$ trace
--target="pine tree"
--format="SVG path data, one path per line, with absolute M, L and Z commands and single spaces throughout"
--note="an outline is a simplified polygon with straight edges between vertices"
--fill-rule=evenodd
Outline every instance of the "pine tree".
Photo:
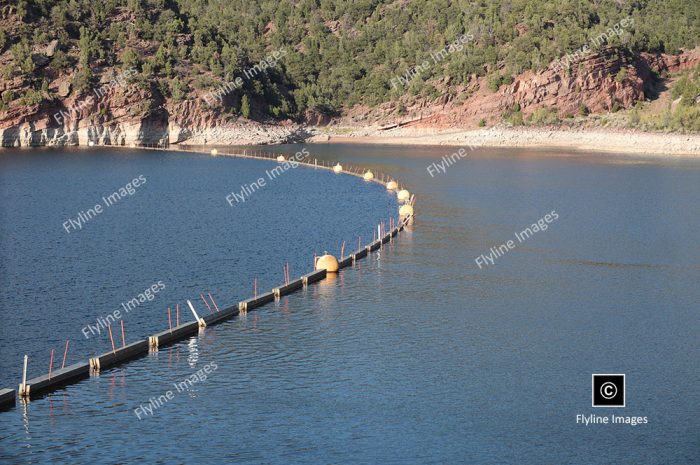
M 241 113 L 244 118 L 249 119 L 250 117 L 250 111 L 251 111 L 249 99 L 249 98 L 247 94 L 242 97 L 241 109 Z

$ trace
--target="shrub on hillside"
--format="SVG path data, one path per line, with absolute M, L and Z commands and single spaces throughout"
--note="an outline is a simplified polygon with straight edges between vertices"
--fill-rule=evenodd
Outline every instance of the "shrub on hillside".
M 543 107 L 536 110 L 531 114 L 528 120 L 528 124 L 535 126 L 540 126 L 553 125 L 559 123 L 560 121 L 557 110 L 556 109 Z

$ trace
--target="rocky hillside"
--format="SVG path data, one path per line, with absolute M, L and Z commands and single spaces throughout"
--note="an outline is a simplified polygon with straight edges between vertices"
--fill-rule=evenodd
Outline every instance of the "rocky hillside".
M 463 85 L 457 86 L 434 100 L 403 97 L 395 102 L 389 102 L 374 108 L 362 107 L 353 109 L 346 115 L 331 122 L 345 126 L 377 125 L 391 129 L 404 126 L 427 127 L 442 129 L 490 126 L 504 121 L 517 126 L 531 121 L 534 125 L 563 123 L 574 117 L 606 114 L 632 108 L 643 102 L 656 100 L 665 90 L 671 78 L 681 72 L 697 69 L 700 64 L 700 48 L 683 51 L 677 55 L 642 53 L 631 56 L 616 48 L 609 47 L 578 60 L 568 71 L 557 70 L 553 65 L 539 71 L 526 71 L 516 76 L 510 84 L 500 86 L 494 93 L 487 78 L 473 76 Z M 449 88 L 450 81 L 446 78 L 442 86 Z
M 163 0 L 22 0 L 16 5 L 0 6 L 0 135 L 4 146 L 173 143 L 216 144 L 278 143 L 305 139 L 307 126 L 338 125 L 419 126 L 441 128 L 490 126 L 502 122 L 512 125 L 558 124 L 571 118 L 612 113 L 655 100 L 677 73 L 695 70 L 700 62 L 697 46 L 698 11 L 677 0 L 629 6 L 582 2 L 576 9 L 563 0 L 540 5 L 540 16 L 532 17 L 530 1 L 463 5 L 435 0 L 416 2 L 374 0 L 351 5 L 342 1 L 313 2 L 261 1 L 252 6 L 243 1 Z M 671 113 L 658 129 L 693 130 L 700 125 L 700 107 L 694 98 L 694 83 L 663 110 Z M 597 36 L 606 38 L 596 47 L 562 64 L 562 59 Z

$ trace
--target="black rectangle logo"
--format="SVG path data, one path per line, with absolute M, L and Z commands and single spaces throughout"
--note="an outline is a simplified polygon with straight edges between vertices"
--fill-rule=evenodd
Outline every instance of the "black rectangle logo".
M 625 374 L 592 374 L 592 407 L 625 407 Z

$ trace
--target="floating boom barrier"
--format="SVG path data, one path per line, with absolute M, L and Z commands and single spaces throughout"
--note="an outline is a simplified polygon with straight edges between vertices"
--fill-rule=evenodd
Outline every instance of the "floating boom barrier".
M 216 325 L 280 299 L 324 279 L 331 273 L 324 269 L 318 269 L 282 284 L 265 293 L 259 294 L 223 309 L 202 317 L 198 316 L 190 301 L 187 301 L 195 320 L 173 326 L 146 339 L 126 344 L 109 352 L 92 357 L 88 361 L 74 364 L 48 373 L 31 379 L 26 380 L 28 357 L 24 358 L 23 378 L 17 389 L 0 389 L 0 411 L 15 406 L 17 397 L 23 400 L 40 397 L 86 378 L 101 371 L 147 355 L 148 353 L 184 340 L 198 334 L 207 327 Z M 407 225 L 411 224 L 414 216 L 412 210 L 410 215 L 400 216 L 399 223 L 391 224 L 386 232 L 383 222 L 378 226 L 375 237 L 371 242 L 363 246 L 358 238 L 358 249 L 345 257 L 341 251 L 341 257 L 338 261 L 338 271 L 352 265 L 357 261 L 368 256 L 398 235 Z M 298 161 L 300 165 L 356 176 L 366 181 L 380 184 L 392 191 L 400 190 L 399 184 L 393 179 L 383 174 L 348 166 L 335 165 L 314 159 L 312 163 L 308 161 Z M 178 151 L 245 158 L 250 158 L 282 162 L 281 155 L 254 150 L 241 153 L 221 153 L 216 149 L 202 151 L 177 148 Z M 131 148 L 157 150 L 169 150 L 168 146 L 156 145 L 143 145 Z M 412 206 L 415 202 L 414 195 L 409 201 Z

